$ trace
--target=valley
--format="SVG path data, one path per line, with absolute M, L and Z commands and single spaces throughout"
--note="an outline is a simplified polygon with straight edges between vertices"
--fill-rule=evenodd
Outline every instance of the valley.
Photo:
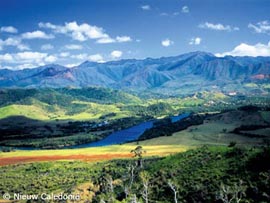
M 144 203 L 145 183 L 149 189 L 149 196 L 153 202 L 167 203 L 173 201 L 174 192 L 172 188 L 177 189 L 177 198 L 183 202 L 220 202 L 225 194 L 229 198 L 236 198 L 242 195 L 248 202 L 258 198 L 262 202 L 268 202 L 269 176 L 269 150 L 270 109 L 269 84 L 269 57 L 249 58 L 249 67 L 242 57 L 231 57 L 219 58 L 207 53 L 197 52 L 174 57 L 155 59 L 115 61 L 102 64 L 87 62 L 70 69 L 56 65 L 51 65 L 28 70 L 14 71 L 0 70 L 3 77 L 0 81 L 0 193 L 40 194 L 44 192 L 79 194 L 81 198 L 80 202 L 131 202 L 134 196 Z M 91 73 L 96 76 L 89 76 L 87 69 L 93 69 Z M 222 192 L 224 187 L 228 189 L 226 194 Z M 131 69 L 129 73 L 125 72 L 127 67 Z

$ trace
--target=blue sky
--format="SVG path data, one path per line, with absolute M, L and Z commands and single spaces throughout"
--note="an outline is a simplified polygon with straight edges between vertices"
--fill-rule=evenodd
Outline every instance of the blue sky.
M 147 1 L 141 0 L 9 0 L 2 0 L 0 4 L 0 68 L 18 69 L 29 68 L 52 63 L 56 63 L 70 67 L 79 64 L 86 60 L 101 62 L 131 58 L 140 59 L 150 57 L 172 56 L 199 50 L 213 53 L 221 57 L 225 55 L 252 56 L 270 56 L 270 0 L 151 0 Z

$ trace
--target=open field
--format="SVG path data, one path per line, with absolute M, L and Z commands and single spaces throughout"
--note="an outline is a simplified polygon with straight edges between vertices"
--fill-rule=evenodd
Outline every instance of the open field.
M 61 160 L 79 160 L 92 162 L 123 158 L 129 158 L 133 155 L 129 152 L 136 147 L 133 145 L 113 145 L 115 146 L 99 147 L 90 148 L 74 149 L 52 150 L 35 150 L 27 151 L 19 150 L 14 152 L 4 153 L 0 153 L 0 165 L 4 165 L 21 163 L 28 162 L 50 161 Z M 179 152 L 184 152 L 191 147 L 179 145 L 157 145 L 155 146 L 145 146 L 144 149 L 146 152 L 143 156 L 163 156 Z
M 253 139 L 232 133 L 224 132 L 223 131 L 225 128 L 229 130 L 233 129 L 236 125 L 230 124 L 225 125 L 217 123 L 206 123 L 206 124 L 195 126 L 189 127 L 188 129 L 175 133 L 171 136 L 167 136 L 155 138 L 139 142 L 139 144 L 143 146 L 154 145 L 158 145 L 162 144 L 167 145 L 180 144 L 186 146 L 200 146 L 205 144 L 208 145 L 227 145 L 231 142 L 235 142 L 239 144 L 249 144 L 261 143 L 262 140 L 259 140 Z
M 192 126 L 182 131 L 174 133 L 172 136 L 165 136 L 138 142 L 141 146 L 162 145 L 160 144 L 169 145 L 173 145 L 177 144 L 185 146 L 200 146 L 205 144 L 208 145 L 227 145 L 233 141 L 239 145 L 255 145 L 262 144 L 263 139 L 257 138 L 253 138 L 233 133 L 232 132 L 235 128 L 244 124 L 247 125 L 266 125 L 268 121 L 264 119 L 269 117 L 270 111 L 256 112 L 232 111 L 212 116 L 204 121 L 203 125 Z M 256 130 L 263 135 L 268 135 L 269 129 L 267 128 Z

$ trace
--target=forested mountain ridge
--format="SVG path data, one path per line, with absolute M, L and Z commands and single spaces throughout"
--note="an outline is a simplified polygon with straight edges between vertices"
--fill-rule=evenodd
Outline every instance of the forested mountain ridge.
M 64 87 L 75 87 L 79 88 L 92 86 L 107 87 L 116 89 L 137 91 L 146 90 L 160 93 L 165 91 L 169 93 L 171 92 L 178 93 L 180 88 L 182 94 L 188 94 L 197 91 L 210 90 L 214 88 L 223 91 L 228 92 L 237 90 L 246 93 L 250 91 L 246 87 L 259 85 L 256 92 L 268 92 L 264 85 L 269 83 L 270 79 L 270 57 L 236 57 L 228 56 L 221 58 L 215 56 L 209 53 L 201 52 L 194 52 L 173 57 L 164 57 L 155 59 L 149 58 L 138 60 L 133 59 L 127 60 L 114 61 L 103 63 L 98 63 L 86 61 L 78 66 L 71 68 L 53 64 L 31 69 L 26 69 L 14 71 L 5 69 L 0 70 L 0 87 L 44 88 L 45 87 L 57 88 Z

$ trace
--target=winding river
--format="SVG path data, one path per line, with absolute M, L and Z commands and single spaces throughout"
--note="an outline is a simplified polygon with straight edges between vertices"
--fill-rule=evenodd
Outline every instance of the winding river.
M 80 148 L 95 147 L 112 145 L 117 144 L 122 144 L 128 142 L 137 140 L 145 131 L 146 130 L 153 127 L 153 125 L 154 121 L 147 121 L 149 122 L 144 122 L 132 127 L 122 130 L 115 132 L 114 132 L 105 138 L 99 141 L 95 142 L 78 145 L 76 145 L 68 147 L 73 149 Z M 191 114 L 187 113 L 185 113 L 177 116 L 174 116 L 170 117 L 172 122 L 176 122 L 180 120 L 189 116 Z

